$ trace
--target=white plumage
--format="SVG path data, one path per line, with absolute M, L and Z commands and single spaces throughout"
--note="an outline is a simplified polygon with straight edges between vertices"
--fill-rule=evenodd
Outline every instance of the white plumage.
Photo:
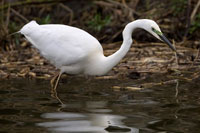
M 95 55 L 101 54 L 103 54 L 103 50 L 98 40 L 86 32 L 80 29 L 73 27 L 65 25 L 54 24 L 42 25 L 38 25 L 35 21 L 31 21 L 31 22 L 24 26 L 20 31 L 27 39 L 29 41 L 39 50 L 42 55 L 63 72 L 70 73 L 68 74 L 73 74 L 84 73 L 85 69 L 84 67 L 88 68 L 89 59 L 87 58 L 92 57 Z
M 164 36 L 161 31 L 158 25 L 153 20 L 145 19 L 141 19 L 128 23 L 123 31 L 123 42 L 119 50 L 113 54 L 107 57 L 103 53 L 103 49 L 101 45 L 98 40 L 88 33 L 78 28 L 73 27 L 65 25 L 57 24 L 52 24 L 40 25 L 33 21 L 30 22 L 22 27 L 22 28 L 19 32 L 24 35 L 27 39 L 29 41 L 39 50 L 41 54 L 59 69 L 61 70 L 59 75 L 56 83 L 54 90 L 56 90 L 57 84 L 62 73 L 74 74 L 78 74 L 80 73 L 88 75 L 104 75 L 116 65 L 118 64 L 120 60 L 124 57 L 130 48 L 132 43 L 132 32 L 137 28 L 143 29 L 147 31 L 158 39 L 167 43 L 171 49 L 175 51 L 175 48 L 171 44 Z M 53 78 L 52 81 L 53 82 L 56 78 Z

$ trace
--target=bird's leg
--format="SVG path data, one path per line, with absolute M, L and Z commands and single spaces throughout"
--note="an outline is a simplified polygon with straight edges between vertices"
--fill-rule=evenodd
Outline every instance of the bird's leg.
M 57 78 L 55 86 L 53 88 L 54 93 L 55 92 L 59 82 L 60 78 L 62 74 L 62 72 L 59 72 Z
M 52 97 L 56 98 L 63 106 L 63 103 L 60 99 L 57 94 L 57 91 L 56 91 L 60 78 L 62 74 L 62 72 L 58 72 L 60 73 L 56 74 L 56 76 L 52 79 L 51 84 L 55 83 L 54 82 L 56 78 L 57 78 L 55 86 L 51 89 L 52 95 Z M 52 82 L 53 82 L 53 83 L 52 83 Z
M 50 82 L 52 90 L 53 90 L 54 86 L 54 83 L 58 76 L 60 72 L 56 72 L 56 73 L 53 78 L 52 78 Z
M 60 98 L 58 97 L 56 89 L 55 92 L 52 94 L 54 98 L 55 98 L 63 105 L 64 105 Z

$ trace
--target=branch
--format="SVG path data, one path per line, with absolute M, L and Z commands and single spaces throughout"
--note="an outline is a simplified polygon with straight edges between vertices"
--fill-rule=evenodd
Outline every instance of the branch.
M 25 21 L 26 23 L 30 21 L 25 17 L 15 10 L 11 8 L 11 11 L 16 15 Z
M 70 12 L 70 16 L 69 25 L 71 25 L 73 20 L 74 14 L 72 9 L 71 9 L 67 6 L 61 3 L 59 5 L 64 9 L 69 12 Z
M 197 4 L 193 10 L 190 18 L 191 23 L 192 23 L 197 12 L 200 5 L 200 0 L 199 0 Z

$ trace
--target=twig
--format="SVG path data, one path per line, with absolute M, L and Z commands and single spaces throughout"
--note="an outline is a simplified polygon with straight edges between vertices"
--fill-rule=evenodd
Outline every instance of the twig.
M 198 51 L 196 56 L 192 64 L 192 66 L 195 64 L 199 56 L 200 52 L 200 48 L 198 48 Z
M 191 0 L 188 0 L 187 9 L 187 14 L 186 15 L 187 21 L 186 25 L 187 25 L 183 38 L 183 42 L 187 41 L 186 40 L 186 36 L 187 38 L 188 33 L 191 23 L 190 15 L 191 5 Z
M 64 9 L 69 12 L 70 12 L 70 16 L 69 25 L 71 25 L 73 20 L 74 14 L 72 9 L 71 9 L 67 6 L 61 3 L 59 5 Z
M 1 19 L 0 17 L 1 23 L 2 25 L 3 23 L 3 17 L 4 11 L 3 9 L 0 13 L 1 13 Z M 1 3 L 1 5 L 4 5 L 4 0 L 2 0 Z
M 190 19 L 190 20 L 192 23 L 197 12 L 200 5 L 200 0 L 199 0 L 192 12 Z
M 123 7 L 130 9 L 128 10 L 132 10 L 130 11 L 137 15 L 140 16 L 140 14 L 126 5 L 127 4 L 122 4 L 119 2 L 112 0 L 106 0 L 111 3 L 119 6 L 125 8 Z M 126 2 L 124 2 L 124 3 L 125 3 Z M 123 0 L 123 1 L 124 1 L 124 0 Z
M 177 98 L 179 93 L 178 86 L 179 88 L 179 80 L 177 80 L 176 89 L 175 87 L 176 93 L 175 94 L 175 98 Z
M 94 1 L 95 4 L 100 5 L 107 7 L 113 7 L 113 4 L 103 1 Z
M 116 37 L 122 33 L 122 30 L 120 30 L 114 34 L 111 38 L 110 40 L 112 40 L 116 38 Z
M 192 77 L 191 81 L 192 80 L 199 78 L 200 74 L 200 72 L 198 72 L 194 73 L 191 77 Z
M 10 5 L 7 11 L 7 15 L 5 24 L 4 22 L 4 18 L 3 14 L 4 14 L 2 10 L 2 16 L 1 21 L 2 19 L 1 27 L 4 34 L 8 34 L 8 27 L 10 16 Z M 3 0 L 2 3 L 3 5 Z
M 0 5 L 0 10 L 3 10 L 8 8 L 9 6 L 9 4 L 10 4 L 11 7 L 15 7 L 20 6 L 32 4 L 44 4 L 53 3 L 64 2 L 67 0 L 40 0 L 36 1 L 30 0 L 25 0 L 27 1 L 23 1 L 11 2 L 13 3 L 4 4 Z
M 16 15 L 25 21 L 26 23 L 30 21 L 25 17 L 15 10 L 11 8 L 11 11 Z
M 140 85 L 145 88 L 150 87 L 161 85 L 172 84 L 173 83 L 177 83 L 177 80 L 168 80 L 170 81 L 166 81 L 157 83 L 145 83 Z
M 183 42 L 187 41 L 186 40 L 187 34 L 188 36 L 189 29 L 191 25 L 191 24 L 194 20 L 196 14 L 200 5 L 200 0 L 199 0 L 197 4 L 193 10 L 191 16 L 189 17 L 190 10 L 191 6 L 191 0 L 188 0 L 188 4 L 187 15 L 187 27 L 185 33 L 183 37 Z
M 135 10 L 140 0 L 139 0 L 130 1 L 133 3 L 133 6 L 132 6 L 134 10 Z
M 134 10 L 132 9 L 127 5 L 125 0 L 122 0 L 122 2 L 125 8 L 127 8 L 129 12 L 128 13 L 128 14 L 130 18 L 130 20 L 134 21 L 132 20 L 134 20 L 133 14 Z
M 179 67 L 179 62 L 177 54 L 177 52 L 175 52 L 175 56 L 176 60 L 177 68 Z M 176 50 L 175 44 L 175 41 L 173 39 L 173 45 Z
M 5 26 L 7 30 L 8 28 L 8 27 L 10 19 L 10 4 L 7 11 L 7 16 Z

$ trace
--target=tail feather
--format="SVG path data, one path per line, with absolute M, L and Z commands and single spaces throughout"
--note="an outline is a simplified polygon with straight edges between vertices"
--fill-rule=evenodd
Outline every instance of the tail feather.
M 39 26 L 39 24 L 36 24 L 38 23 L 34 20 L 32 20 L 32 21 L 28 23 L 21 28 L 19 32 L 22 34 L 27 35 L 31 33 L 33 30 L 34 32 L 35 27 Z

